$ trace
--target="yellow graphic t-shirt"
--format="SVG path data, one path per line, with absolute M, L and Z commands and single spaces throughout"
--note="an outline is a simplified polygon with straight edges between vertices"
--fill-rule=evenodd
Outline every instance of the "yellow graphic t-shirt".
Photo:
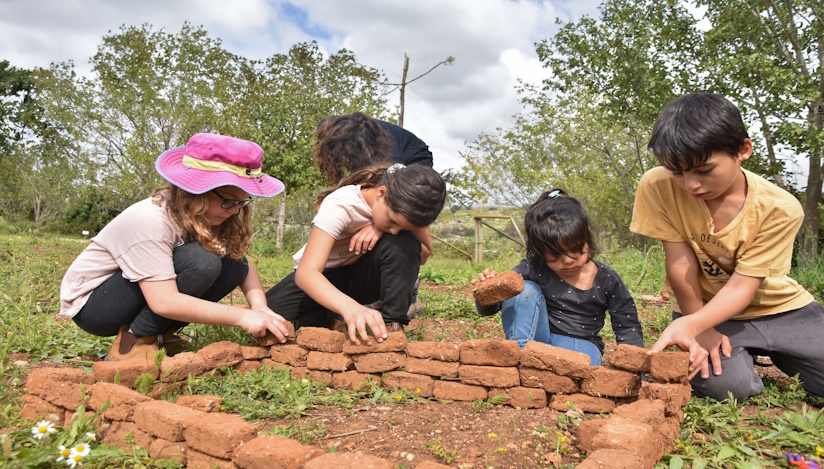
M 765 277 L 751 304 L 732 319 L 749 319 L 798 309 L 814 301 L 813 296 L 788 275 L 791 267 L 793 242 L 804 216 L 802 206 L 792 195 L 755 174 L 743 169 L 747 182 L 747 197 L 742 210 L 723 230 L 715 231 L 710 213 L 704 201 L 694 197 L 676 185 L 665 167 L 657 167 L 648 171 L 642 178 L 637 189 L 630 231 L 668 242 L 687 242 L 696 254 L 701 270 L 699 280 L 704 302 L 709 302 L 727 282 L 733 272 L 752 277 Z M 673 310 L 681 312 L 668 281 L 667 286 Z

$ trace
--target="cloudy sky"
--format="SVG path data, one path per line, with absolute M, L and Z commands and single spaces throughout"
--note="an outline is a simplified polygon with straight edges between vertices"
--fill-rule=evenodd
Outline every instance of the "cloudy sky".
M 404 52 L 410 57 L 408 79 L 414 78 L 451 55 L 455 60 L 452 66 L 442 67 L 407 87 L 405 126 L 428 143 L 435 156 L 435 167 L 439 170 L 461 166 L 460 152 L 481 133 L 508 126 L 520 108 L 515 90 L 518 79 L 538 83 L 546 74 L 536 56 L 534 43 L 557 33 L 556 17 L 566 22 L 577 20 L 581 15 L 598 16 L 598 0 L 299 0 L 291 1 L 271 0 L 0 0 L 0 58 L 24 69 L 72 59 L 79 74 L 90 73 L 88 62 L 106 32 L 119 30 L 120 26 L 147 24 L 177 34 L 185 20 L 204 27 L 212 37 L 219 37 L 228 50 L 253 60 L 285 52 L 295 43 L 316 40 L 325 51 L 336 52 L 343 47 L 353 51 L 360 62 L 383 71 L 391 82 L 401 81 Z M 388 96 L 390 103 L 397 106 L 399 98 L 397 91 Z

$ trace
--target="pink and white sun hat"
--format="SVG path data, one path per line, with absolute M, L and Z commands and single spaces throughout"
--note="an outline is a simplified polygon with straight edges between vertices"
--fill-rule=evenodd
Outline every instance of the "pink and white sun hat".
M 236 186 L 251 195 L 262 197 L 270 197 L 278 194 L 284 190 L 284 184 L 279 180 L 262 173 L 262 148 L 254 142 L 215 134 L 199 133 L 192 136 L 185 147 L 172 148 L 159 156 L 156 162 L 156 168 L 160 175 L 175 186 L 194 194 L 201 194 L 222 186 Z

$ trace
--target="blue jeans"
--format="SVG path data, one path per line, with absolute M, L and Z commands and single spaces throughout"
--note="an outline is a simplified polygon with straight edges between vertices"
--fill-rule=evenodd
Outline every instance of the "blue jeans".
M 502 323 L 507 340 L 516 340 L 522 349 L 528 341 L 532 340 L 548 344 L 553 346 L 583 353 L 590 355 L 592 367 L 601 364 L 601 352 L 595 344 L 586 340 L 553 333 L 550 328 L 549 320 L 545 298 L 542 291 L 538 285 L 531 281 L 525 281 L 525 290 L 518 295 L 502 303 Z

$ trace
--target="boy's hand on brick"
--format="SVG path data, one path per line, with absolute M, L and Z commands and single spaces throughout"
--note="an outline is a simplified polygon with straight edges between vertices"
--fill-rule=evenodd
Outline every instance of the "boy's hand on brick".
M 718 332 L 712 327 L 696 337 L 697 342 L 703 348 L 709 352 L 710 361 L 703 364 L 701 372 L 701 376 L 705 379 L 709 378 L 709 363 L 712 364 L 714 375 L 722 375 L 721 354 L 728 359 L 731 354 L 731 345 L 728 337 Z
M 660 352 L 672 345 L 676 345 L 681 350 L 690 352 L 689 380 L 701 372 L 706 369 L 706 376 L 702 375 L 704 377 L 709 377 L 707 359 L 710 353 L 697 342 L 696 335 L 685 326 L 686 315 L 673 321 L 661 334 L 658 339 L 649 350 L 649 354 Z
M 481 282 L 496 275 L 497 275 L 497 271 L 491 270 L 487 268 L 482 272 L 478 274 L 478 279 L 472 279 L 470 284 L 474 285 L 479 282 Z

